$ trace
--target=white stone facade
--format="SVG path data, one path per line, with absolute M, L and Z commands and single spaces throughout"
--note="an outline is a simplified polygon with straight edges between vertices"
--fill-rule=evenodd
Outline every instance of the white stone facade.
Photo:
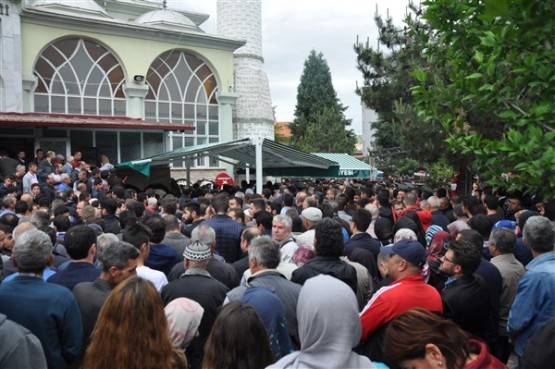
M 263 69 L 261 18 L 261 0 L 255 0 L 217 0 L 218 35 L 247 41 L 245 45 L 234 52 L 234 91 L 239 95 L 233 114 L 233 135 L 235 139 L 259 136 L 265 138 L 274 139 L 274 123 L 268 79 Z
M 22 82 L 21 41 L 20 10 L 15 1 L 0 1 L 2 8 L 2 12 L 0 24 L 0 111 L 19 112 L 23 112 L 22 97 Z

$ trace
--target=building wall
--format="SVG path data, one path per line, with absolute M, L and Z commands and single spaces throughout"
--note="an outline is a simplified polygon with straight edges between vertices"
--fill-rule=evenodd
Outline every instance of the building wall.
M 190 45 L 185 42 L 179 44 L 136 37 L 131 33 L 125 36 L 108 34 L 88 31 L 86 25 L 79 30 L 68 28 L 61 28 L 54 25 L 48 26 L 30 23 L 23 21 L 21 35 L 23 45 L 22 64 L 22 73 L 32 75 L 35 62 L 37 57 L 46 46 L 55 40 L 69 36 L 83 37 L 100 41 L 120 59 L 128 80 L 135 75 L 145 75 L 152 61 L 163 52 L 176 48 L 189 51 L 195 53 L 204 59 L 211 67 L 216 77 L 219 86 L 228 86 L 233 84 L 233 57 L 231 51 L 206 48 Z
M 178 49 L 197 55 L 205 61 L 213 72 L 218 84 L 219 95 L 218 99 L 219 105 L 220 140 L 226 141 L 236 137 L 232 121 L 233 107 L 238 96 L 235 92 L 235 59 L 232 52 L 241 44 L 235 40 L 242 38 L 206 35 L 201 32 L 173 31 L 172 37 L 166 37 L 169 31 L 131 23 L 135 15 L 130 15 L 126 20 L 123 13 L 118 15 L 119 20 L 104 19 L 72 14 L 65 15 L 48 9 L 42 16 L 37 7 L 21 14 L 21 18 L 16 14 L 17 4 L 7 0 L 0 1 L 10 3 L 12 16 L 1 21 L 0 46 L 2 61 L 0 72 L 0 110 L 9 111 L 30 112 L 34 111 L 33 95 L 35 84 L 33 69 L 38 57 L 44 48 L 53 42 L 65 37 L 84 38 L 95 41 L 109 49 L 119 61 L 124 71 L 126 82 L 127 106 L 134 105 L 130 116 L 129 108 L 127 116 L 140 117 L 141 110 L 136 101 L 145 86 L 133 82 L 133 75 L 146 75 L 150 65 L 156 57 L 169 50 Z M 253 90 L 249 87 L 243 90 L 243 96 L 263 96 L 265 100 L 264 113 L 258 113 L 260 107 L 253 103 L 249 109 L 254 117 L 265 116 L 256 128 L 249 128 L 250 122 L 247 122 L 245 131 L 251 132 L 273 138 L 273 126 L 271 122 L 271 107 L 267 78 L 263 73 L 256 78 L 261 89 Z M 258 60 L 253 63 L 247 62 L 246 75 L 261 71 L 262 62 Z M 221 169 L 207 168 L 209 174 L 225 169 L 232 170 L 228 165 L 222 163 Z M 37 128 L 35 132 L 35 145 L 42 136 L 42 130 Z M 202 169 L 196 169 L 200 174 Z M 66 137 L 72 136 L 68 132 Z
M 169 50 L 178 49 L 194 54 L 203 59 L 213 72 L 222 95 L 227 94 L 228 86 L 232 84 L 233 78 L 233 61 L 232 50 L 224 50 L 211 47 L 209 39 L 206 48 L 185 43 L 166 42 L 155 39 L 147 39 L 143 33 L 138 37 L 131 32 L 127 34 L 112 34 L 90 31 L 88 25 L 92 20 L 86 20 L 78 30 L 74 27 L 64 27 L 54 24 L 38 24 L 34 22 L 28 22 L 24 20 L 21 27 L 22 33 L 21 41 L 23 46 L 21 69 L 19 76 L 33 76 L 33 69 L 39 55 L 45 47 L 57 40 L 68 37 L 82 37 L 97 42 L 110 50 L 119 61 L 124 71 L 126 82 L 125 90 L 127 97 L 128 116 L 144 118 L 144 99 L 147 89 L 144 83 L 138 84 L 133 81 L 133 75 L 146 75 L 151 64 L 159 55 Z M 229 140 L 232 136 L 232 117 L 231 110 L 227 111 L 224 109 L 219 113 L 220 139 Z M 27 111 L 33 111 L 33 91 L 31 87 L 23 97 L 28 107 Z M 169 145 L 165 144 L 165 150 L 170 149 Z

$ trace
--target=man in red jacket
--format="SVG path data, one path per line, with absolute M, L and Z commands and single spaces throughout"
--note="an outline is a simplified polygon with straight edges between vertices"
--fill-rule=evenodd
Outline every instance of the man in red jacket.
M 360 315 L 361 323 L 363 328 L 362 341 L 366 341 L 370 336 L 387 323 L 405 311 L 417 307 L 423 308 L 430 311 L 442 313 L 443 309 L 440 293 L 433 287 L 424 283 L 420 273 L 426 261 L 426 252 L 424 248 L 418 241 L 410 240 L 401 240 L 392 246 L 382 247 L 381 252 L 388 255 L 387 265 L 388 275 L 394 278 L 394 282 L 378 290 L 364 308 Z

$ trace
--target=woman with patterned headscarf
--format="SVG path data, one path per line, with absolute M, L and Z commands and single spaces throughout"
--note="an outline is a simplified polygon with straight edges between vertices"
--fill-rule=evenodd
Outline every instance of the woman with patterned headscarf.
M 194 337 L 198 336 L 198 330 L 204 311 L 201 305 L 195 301 L 187 298 L 177 298 L 170 302 L 164 309 L 165 315 L 168 322 L 170 337 L 174 347 L 185 350 Z

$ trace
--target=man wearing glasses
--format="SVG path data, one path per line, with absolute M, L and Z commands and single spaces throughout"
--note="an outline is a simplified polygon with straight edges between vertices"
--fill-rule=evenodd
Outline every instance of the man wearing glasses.
M 444 315 L 450 318 L 462 328 L 472 334 L 485 339 L 489 319 L 490 301 L 487 286 L 484 279 L 480 276 L 474 274 L 480 264 L 481 256 L 479 250 L 471 243 L 464 241 L 454 241 L 449 243 L 447 251 L 444 256 L 440 258 L 441 262 L 439 270 L 443 272 L 449 276 L 441 295 L 444 302 Z

